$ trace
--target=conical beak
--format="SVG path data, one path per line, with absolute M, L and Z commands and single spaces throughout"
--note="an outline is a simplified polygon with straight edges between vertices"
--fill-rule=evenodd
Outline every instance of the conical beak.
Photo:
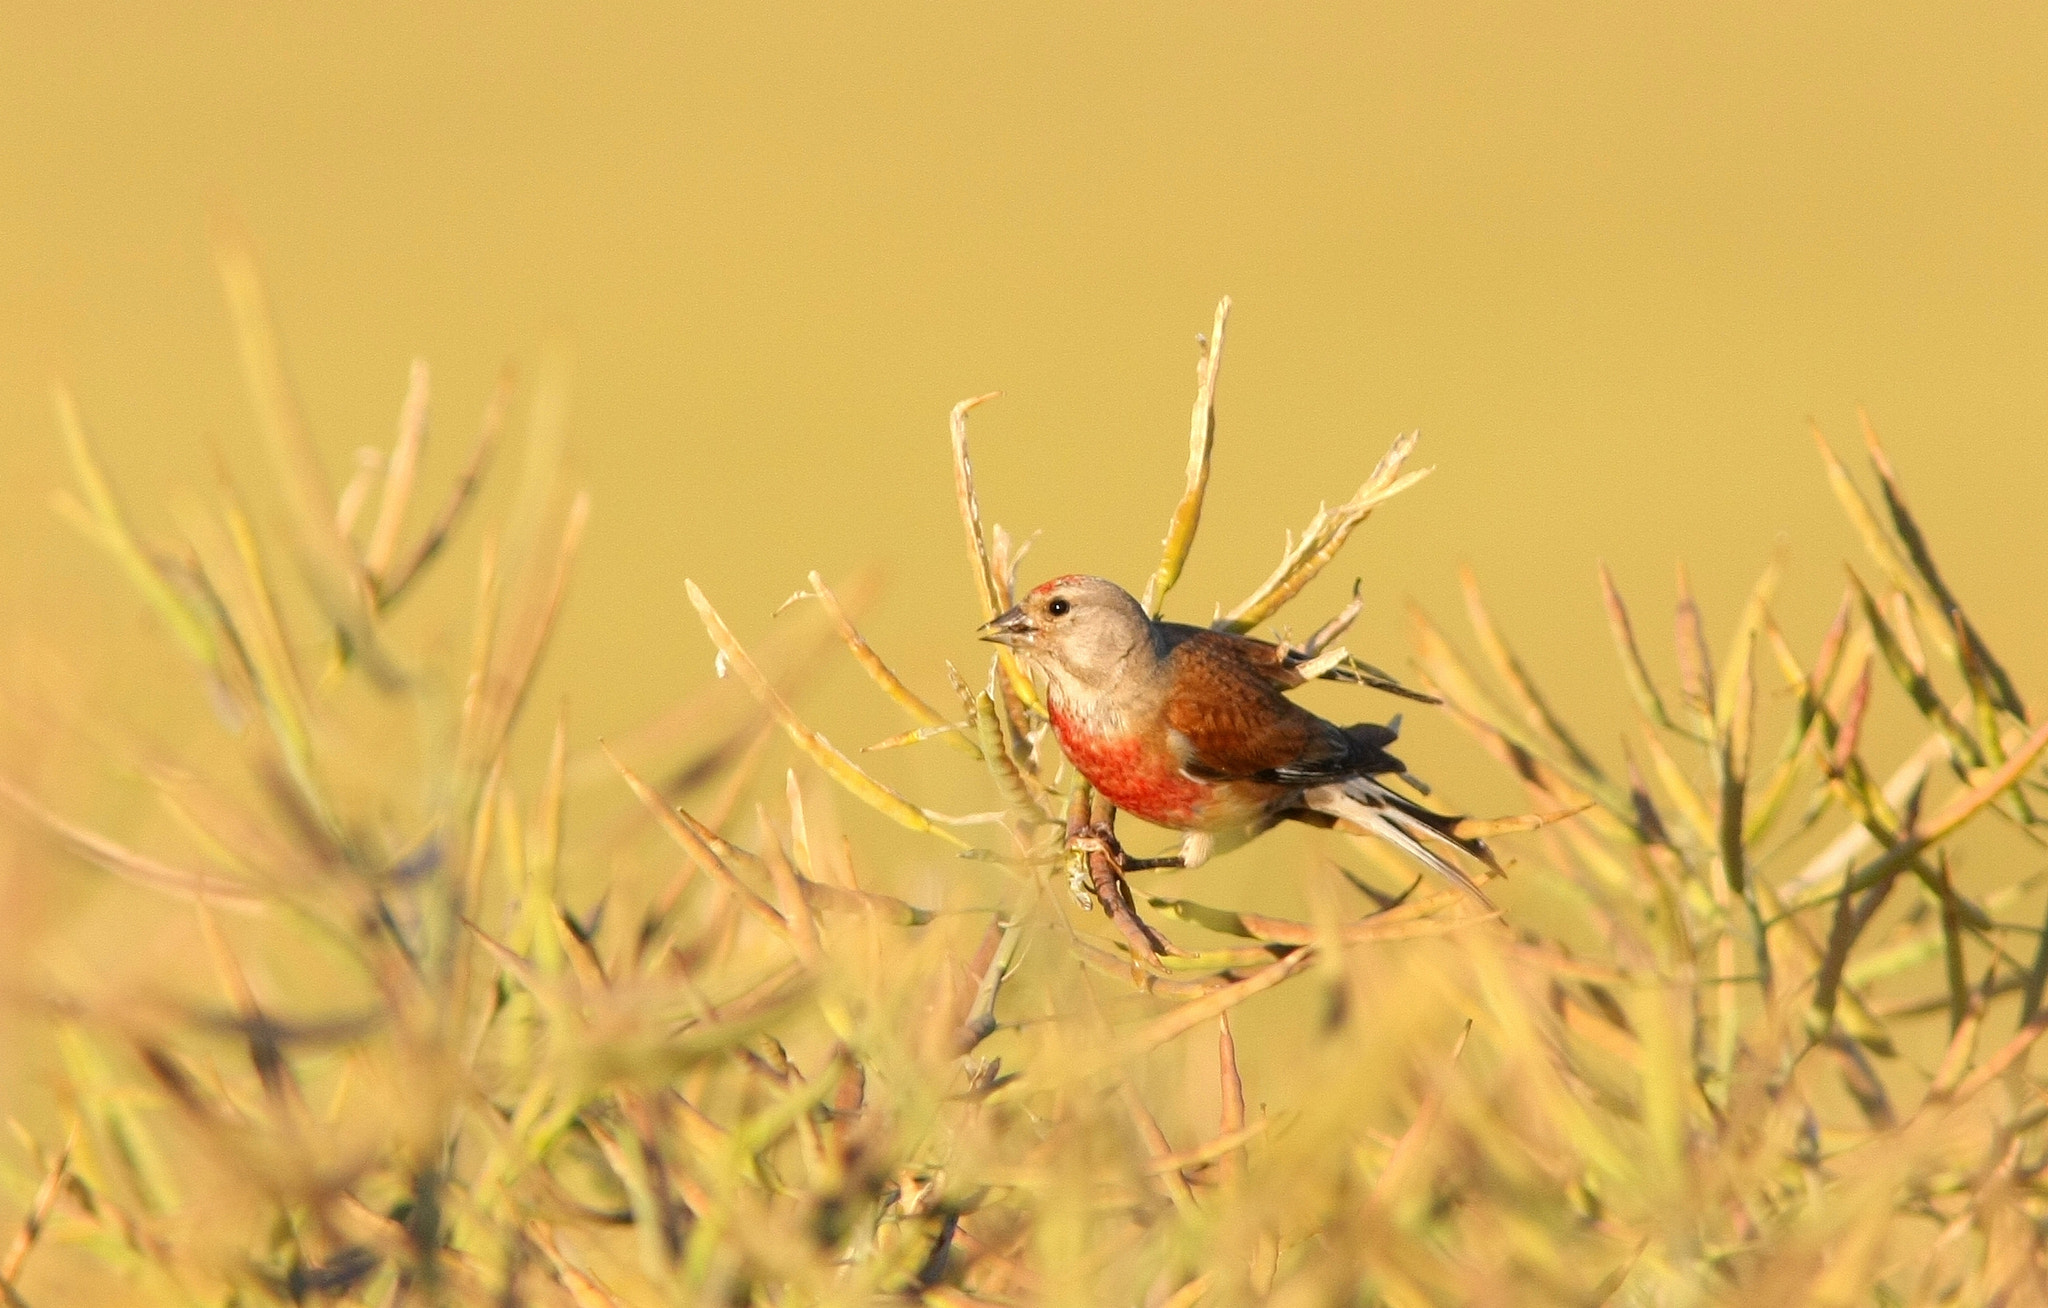
M 1021 607 L 1013 607 L 982 626 L 977 633 L 980 639 L 1019 649 L 1028 648 L 1035 643 L 1036 627 Z

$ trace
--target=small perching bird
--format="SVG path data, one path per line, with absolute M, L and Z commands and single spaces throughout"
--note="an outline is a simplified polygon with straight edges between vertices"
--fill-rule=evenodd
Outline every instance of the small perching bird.
M 1339 726 L 1292 702 L 1285 693 L 1305 680 L 1285 648 L 1249 637 L 1152 619 L 1129 593 L 1098 576 L 1068 575 L 1046 582 L 981 629 L 982 638 L 1012 647 L 1044 674 L 1051 721 L 1068 762 L 1116 807 L 1152 824 L 1186 833 L 1178 857 L 1142 860 L 1124 858 L 1107 830 L 1087 836 L 1128 870 L 1165 866 L 1196 867 L 1209 857 L 1219 839 L 1235 845 L 1287 819 L 1328 827 L 1341 823 L 1386 840 L 1484 903 L 1489 902 L 1472 879 L 1433 845 L 1463 853 L 1501 871 L 1484 842 L 1455 834 L 1460 817 L 1436 813 L 1382 785 L 1379 776 L 1406 776 L 1404 765 L 1386 749 L 1397 738 L 1399 721 Z

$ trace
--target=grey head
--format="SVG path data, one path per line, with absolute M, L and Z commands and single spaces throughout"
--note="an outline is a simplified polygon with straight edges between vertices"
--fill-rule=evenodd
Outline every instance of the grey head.
M 980 629 L 981 638 L 1017 649 L 1044 672 L 1056 695 L 1069 699 L 1086 699 L 1107 692 L 1130 673 L 1150 671 L 1159 656 L 1154 625 L 1138 602 L 1114 582 L 1077 573 L 1042 583 L 1015 606 Z

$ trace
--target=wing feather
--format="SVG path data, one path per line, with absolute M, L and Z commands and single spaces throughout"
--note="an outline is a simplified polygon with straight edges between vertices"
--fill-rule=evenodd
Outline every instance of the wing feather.
M 1276 648 L 1222 633 L 1188 629 L 1167 652 L 1169 683 L 1175 689 L 1166 706 L 1168 736 L 1186 774 L 1204 780 L 1253 780 L 1281 784 L 1311 784 L 1379 772 L 1399 772 L 1403 766 L 1383 749 L 1394 739 L 1394 730 L 1371 723 L 1344 729 L 1291 702 L 1282 692 L 1284 685 L 1300 683 L 1298 675 L 1250 647 Z
M 1191 639 L 1226 643 L 1247 667 L 1282 690 L 1291 690 L 1306 683 L 1300 667 L 1312 658 L 1301 649 L 1280 645 L 1251 636 L 1162 621 L 1156 625 L 1170 650 Z M 1439 697 L 1409 688 L 1384 671 L 1352 657 L 1319 672 L 1319 679 L 1345 684 L 1361 685 L 1422 703 L 1441 704 Z

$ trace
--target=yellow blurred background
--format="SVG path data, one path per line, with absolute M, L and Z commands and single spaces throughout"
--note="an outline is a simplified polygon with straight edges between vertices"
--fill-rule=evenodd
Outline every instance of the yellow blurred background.
M 1674 560 L 1690 561 L 1717 643 L 1781 533 L 1792 564 L 1781 607 L 1797 647 L 1809 654 L 1852 550 L 1805 431 L 1810 416 L 1849 449 L 1860 402 L 1886 436 L 1951 580 L 2023 688 L 2048 689 L 2048 651 L 2038 634 L 2048 486 L 2048 19 L 2036 7 L 951 5 L 576 7 L 530 4 L 208 7 L 79 3 L 19 9 L 0 47 L 0 667 L 44 676 L 58 649 L 83 692 L 146 710 L 178 661 L 143 609 L 46 504 L 66 476 L 47 397 L 50 375 L 65 376 L 143 524 L 168 533 L 178 501 L 211 496 L 215 450 L 257 485 L 252 426 L 207 245 L 210 215 L 237 215 L 259 249 L 303 400 L 338 486 L 358 445 L 388 443 L 411 357 L 435 367 L 431 487 L 457 467 L 501 359 L 532 375 L 549 340 L 573 360 L 572 460 L 596 513 L 540 704 L 568 692 L 578 743 L 620 731 L 711 677 L 711 651 L 681 589 L 694 576 L 748 640 L 811 567 L 840 579 L 873 562 L 885 582 L 867 631 L 927 695 L 945 701 L 942 657 L 981 666 L 944 442 L 948 406 L 999 389 L 974 426 L 987 513 L 1038 540 L 1025 579 L 1086 569 L 1141 587 L 1180 482 L 1196 333 L 1223 292 L 1235 298 L 1209 518 L 1171 611 L 1194 621 L 1245 593 L 1322 499 L 1348 495 L 1397 432 L 1419 427 L 1434 477 L 1378 515 L 1292 615 L 1299 628 L 1321 620 L 1362 574 L 1369 603 L 1351 649 L 1400 670 L 1406 597 L 1455 622 L 1457 564 L 1472 563 L 1529 664 L 1597 749 L 1629 721 L 1592 581 L 1596 557 L 1614 564 L 1662 670 Z M 1411 713 L 1407 757 L 1451 796 L 1486 807 L 1518 799 L 1440 717 Z M 849 747 L 902 725 L 845 664 L 806 691 L 804 712 Z M 876 769 L 939 805 L 973 806 L 982 783 L 949 754 L 906 752 Z M 1319 690 L 1325 712 L 1383 717 L 1392 701 Z M 441 592 L 447 614 L 464 615 L 466 562 Z

